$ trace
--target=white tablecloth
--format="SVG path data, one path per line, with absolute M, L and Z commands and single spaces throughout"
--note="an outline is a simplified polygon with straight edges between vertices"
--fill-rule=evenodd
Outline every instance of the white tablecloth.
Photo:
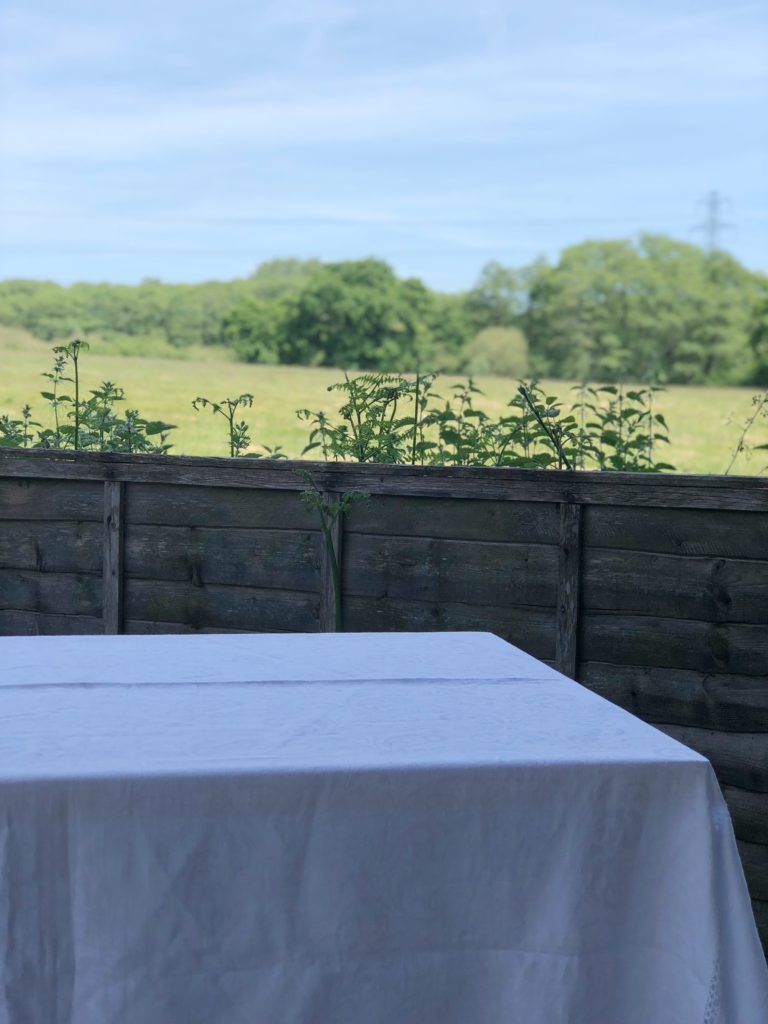
M 0 638 L 0 1024 L 759 1024 L 768 1020 L 768 981 L 728 815 L 706 760 L 489 634 Z

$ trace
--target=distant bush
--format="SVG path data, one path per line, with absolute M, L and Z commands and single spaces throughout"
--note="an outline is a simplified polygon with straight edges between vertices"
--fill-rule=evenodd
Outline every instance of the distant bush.
M 526 376 L 529 368 L 528 345 L 526 337 L 520 329 L 513 327 L 488 327 L 478 332 L 467 347 L 467 370 L 474 375 L 490 375 L 517 378 Z

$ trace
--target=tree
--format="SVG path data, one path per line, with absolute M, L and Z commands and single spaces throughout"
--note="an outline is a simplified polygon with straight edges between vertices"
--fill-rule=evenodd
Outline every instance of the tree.
M 255 296 L 264 299 L 277 299 L 299 292 L 321 266 L 319 260 L 302 260 L 290 258 L 288 259 L 274 259 L 260 264 L 248 280 Z
M 526 376 L 528 372 L 528 345 L 526 337 L 518 327 L 489 327 L 480 331 L 469 344 L 467 350 L 467 370 L 474 375 L 486 374 L 518 378 Z
M 411 370 L 418 368 L 428 361 L 431 336 L 426 320 L 431 301 L 429 293 L 421 283 L 412 280 L 401 283 L 387 264 L 374 259 L 327 264 L 321 267 L 297 295 L 286 318 L 284 335 L 280 351 L 281 361 L 307 364 L 380 370 L 394 369 Z
M 749 375 L 749 382 L 763 386 L 768 386 L 768 275 L 757 274 L 756 281 L 758 292 L 750 320 L 749 342 L 752 362 L 752 369 Z
M 540 265 L 530 277 L 529 307 L 521 320 L 531 348 L 534 372 L 575 379 L 655 378 L 684 383 L 738 383 L 748 378 L 752 363 L 749 353 L 749 325 L 757 288 L 755 277 L 725 253 L 705 253 L 697 247 L 660 236 L 645 235 L 635 245 L 625 241 L 587 242 L 565 250 L 556 266 Z
M 509 327 L 517 324 L 526 306 L 527 294 L 522 273 L 493 261 L 484 266 L 476 284 L 466 296 L 465 301 L 466 313 L 476 332 L 487 327 Z
M 224 316 L 221 327 L 221 342 L 234 348 L 239 358 L 249 362 L 272 364 L 279 362 L 280 347 L 283 342 L 286 315 L 284 305 L 277 302 L 254 298 L 248 298 L 239 303 Z

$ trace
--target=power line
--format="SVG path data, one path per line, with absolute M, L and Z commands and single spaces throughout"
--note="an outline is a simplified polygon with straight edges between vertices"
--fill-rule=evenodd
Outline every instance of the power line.
M 733 229 L 734 225 L 721 219 L 720 210 L 727 204 L 727 200 L 716 190 L 711 190 L 697 205 L 706 205 L 706 216 L 703 222 L 695 226 L 692 230 L 704 232 L 707 242 L 707 251 L 714 252 L 720 250 L 720 236 L 722 231 Z

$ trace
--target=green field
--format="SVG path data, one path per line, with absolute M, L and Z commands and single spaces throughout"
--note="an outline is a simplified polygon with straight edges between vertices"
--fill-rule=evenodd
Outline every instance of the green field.
M 182 358 L 135 357 L 104 354 L 103 349 L 85 353 L 82 362 L 83 385 L 86 390 L 107 379 L 125 389 L 128 407 L 137 407 L 144 416 L 175 422 L 174 454 L 222 455 L 227 454 L 225 420 L 206 411 L 198 413 L 192 409 L 191 400 L 199 394 L 215 400 L 251 391 L 255 402 L 247 417 L 254 440 L 270 446 L 281 445 L 289 456 L 299 456 L 307 435 L 306 424 L 297 422 L 295 410 L 302 407 L 330 410 L 337 404 L 336 395 L 327 393 L 327 387 L 342 377 L 338 370 L 286 366 L 270 367 L 231 362 L 226 353 L 208 349 L 184 350 Z M 684 387 L 675 386 L 659 397 L 658 407 L 668 419 L 672 444 L 663 457 L 683 472 L 719 473 L 726 470 L 756 389 Z M 0 413 L 16 413 L 29 401 L 37 418 L 46 421 L 46 403 L 38 394 L 48 382 L 39 375 L 51 366 L 51 346 L 15 329 L 0 327 Z M 492 415 L 500 413 L 516 388 L 512 380 L 487 377 L 476 380 L 485 394 L 477 403 Z M 765 469 L 768 452 L 756 452 L 750 457 L 740 456 L 731 473 L 757 474 Z M 768 443 L 768 423 L 765 419 L 751 437 L 753 443 Z M 551 381 L 545 385 L 556 394 L 566 394 L 570 384 Z M 446 377 L 439 381 L 443 389 L 456 381 Z

